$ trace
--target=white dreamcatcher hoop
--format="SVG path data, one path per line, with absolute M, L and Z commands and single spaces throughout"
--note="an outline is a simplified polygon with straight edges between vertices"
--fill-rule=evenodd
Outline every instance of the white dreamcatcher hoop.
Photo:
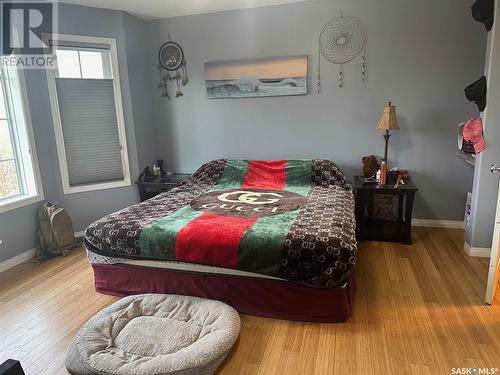
M 324 26 L 320 34 L 319 40 L 318 63 L 317 81 L 318 93 L 320 93 L 321 83 L 321 76 L 320 72 L 321 66 L 321 54 L 329 62 L 340 65 L 339 71 L 338 82 L 339 87 L 343 87 L 343 64 L 351 61 L 363 51 L 361 67 L 361 77 L 363 84 L 366 79 L 366 60 L 365 51 L 367 34 L 362 22 L 355 17 L 342 15 L 332 19 Z

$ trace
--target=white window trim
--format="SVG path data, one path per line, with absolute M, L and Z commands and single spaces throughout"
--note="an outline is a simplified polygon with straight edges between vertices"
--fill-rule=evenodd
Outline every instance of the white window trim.
M 6 200 L 0 204 L 0 213 L 2 213 L 36 203 L 43 200 L 44 196 L 39 165 L 37 155 L 36 146 L 32 124 L 25 79 L 23 71 L 20 69 L 16 69 L 17 78 L 19 83 L 22 104 L 24 113 L 23 115 L 25 123 L 29 150 L 31 158 L 31 166 L 33 171 L 36 194 L 28 195 L 20 195 Z
M 131 182 L 126 135 L 121 90 L 116 42 L 114 38 L 95 37 L 89 36 L 62 34 L 51 34 L 49 38 L 61 42 L 90 43 L 105 44 L 110 45 L 111 64 L 113 72 L 113 84 L 118 130 L 119 141 L 121 146 L 121 152 L 122 166 L 124 174 L 124 179 L 120 181 L 116 181 L 92 184 L 87 184 L 79 186 L 70 186 L 69 181 L 69 177 L 62 126 L 60 115 L 55 82 L 56 69 L 46 69 L 48 85 L 56 142 L 60 170 L 64 194 L 78 193 L 92 191 L 129 186 Z

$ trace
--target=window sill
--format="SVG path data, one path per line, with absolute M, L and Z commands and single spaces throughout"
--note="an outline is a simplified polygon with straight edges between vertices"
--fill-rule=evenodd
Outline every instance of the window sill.
M 22 196 L 14 198 L 9 199 L 4 202 L 0 203 L 0 213 L 3 213 L 9 211 L 29 205 L 39 202 L 43 200 L 43 196 L 39 195 L 35 195 L 37 196 Z
M 64 186 L 64 194 L 67 195 L 67 194 L 80 193 L 93 191 L 109 189 L 123 187 L 131 186 L 131 181 L 127 178 L 126 180 L 109 182 L 104 183 L 84 185 L 78 186 Z

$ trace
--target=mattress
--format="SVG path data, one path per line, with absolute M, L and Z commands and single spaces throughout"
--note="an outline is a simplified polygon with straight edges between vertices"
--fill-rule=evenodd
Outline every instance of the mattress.
M 138 267 L 146 269 L 164 269 L 168 270 L 189 272 L 201 274 L 224 275 L 235 276 L 273 280 L 288 281 L 285 279 L 266 275 L 234 269 L 207 265 L 174 261 L 148 260 L 130 259 L 104 256 L 97 254 L 87 249 L 87 256 L 91 264 L 125 265 Z
M 277 160 L 269 161 L 220 159 L 205 164 L 189 178 L 173 189 L 149 200 L 109 215 L 89 226 L 85 233 L 85 245 L 92 254 L 121 259 L 119 262 L 142 266 L 208 269 L 205 267 L 218 267 L 217 272 L 242 272 L 247 276 L 268 277 L 291 281 L 313 287 L 333 288 L 345 285 L 356 261 L 354 198 L 351 185 L 342 172 L 333 162 L 321 159 L 309 160 Z

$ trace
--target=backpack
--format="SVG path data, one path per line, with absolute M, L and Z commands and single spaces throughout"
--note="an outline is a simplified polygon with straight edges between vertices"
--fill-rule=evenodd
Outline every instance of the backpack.
M 39 207 L 38 213 L 39 229 L 38 234 L 40 245 L 40 258 L 60 255 L 67 256 L 70 250 L 76 246 L 77 244 L 75 237 L 71 218 L 65 209 L 50 203 L 46 203 Z

